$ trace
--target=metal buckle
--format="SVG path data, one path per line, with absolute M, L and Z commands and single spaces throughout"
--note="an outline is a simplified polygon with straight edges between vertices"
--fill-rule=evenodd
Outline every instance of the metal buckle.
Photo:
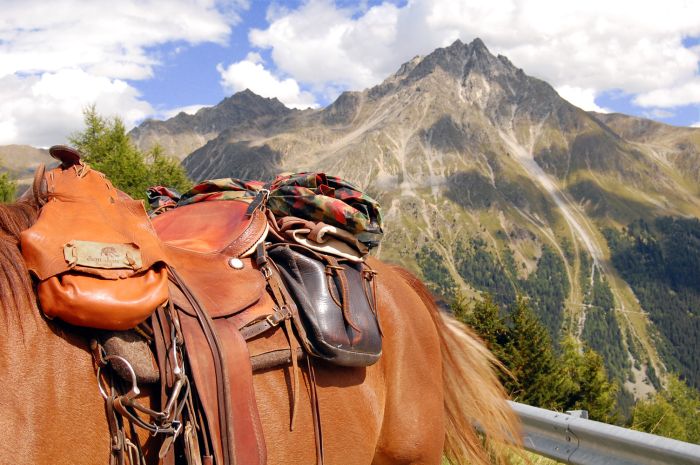
M 275 321 L 271 318 L 277 315 L 273 314 L 272 314 L 267 316 L 266 316 L 265 320 L 271 327 L 275 327 L 279 325 L 279 321 Z

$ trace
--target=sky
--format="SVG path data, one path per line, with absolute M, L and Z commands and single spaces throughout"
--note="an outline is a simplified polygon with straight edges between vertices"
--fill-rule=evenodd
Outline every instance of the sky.
M 361 90 L 377 84 L 396 71 L 402 63 L 460 39 L 467 44 L 479 36 L 493 54 L 503 54 L 529 75 L 548 81 L 565 99 L 586 110 L 627 113 L 681 126 L 700 126 L 700 0 L 590 0 L 570 2 L 559 0 L 282 0 L 278 1 L 256 0 L 0 0 L 0 145 L 19 144 L 46 146 L 65 142 L 68 135 L 82 128 L 82 109 L 94 104 L 101 115 L 121 117 L 129 128 L 148 118 L 165 119 L 183 111 L 191 113 L 247 88 L 264 97 L 275 97 L 291 108 L 324 107 L 345 90 Z

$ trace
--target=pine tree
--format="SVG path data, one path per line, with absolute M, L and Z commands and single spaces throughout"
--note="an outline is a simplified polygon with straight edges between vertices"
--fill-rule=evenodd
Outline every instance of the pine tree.
M 476 331 L 487 344 L 489 348 L 496 356 L 500 360 L 505 364 L 508 357 L 505 349 L 507 345 L 509 337 L 509 329 L 504 320 L 500 315 L 500 310 L 490 294 L 482 294 L 482 300 L 475 301 L 470 311 L 462 296 L 458 296 L 451 308 L 456 316 L 466 324 Z
M 582 350 L 577 340 L 570 335 L 564 339 L 561 344 L 562 353 L 560 358 L 563 371 L 569 383 L 568 390 L 563 406 L 564 410 L 587 410 L 591 419 L 611 423 L 618 421 L 616 406 L 617 384 L 610 382 L 601 356 L 590 348 Z
M 156 147 L 146 154 L 138 150 L 130 139 L 122 120 L 117 117 L 106 119 L 98 114 L 93 105 L 84 111 L 85 129 L 71 136 L 70 141 L 83 155 L 86 162 L 95 169 L 105 174 L 116 187 L 135 198 L 145 199 L 147 188 L 154 185 L 165 185 L 181 191 L 187 190 L 191 184 L 186 175 L 184 170 L 175 159 L 166 157 L 160 147 Z
M 553 350 L 552 342 L 546 329 L 538 320 L 523 298 L 518 298 L 511 311 L 510 318 L 512 324 L 511 331 L 511 336 L 506 350 L 512 358 L 507 366 L 517 380 L 518 386 L 512 394 L 517 401 L 544 408 L 555 409 L 561 408 L 571 388 L 570 382 L 563 374 L 556 356 Z
M 0 174 L 0 202 L 5 203 L 14 201 L 15 199 L 17 187 L 16 181 L 12 180 L 6 172 Z

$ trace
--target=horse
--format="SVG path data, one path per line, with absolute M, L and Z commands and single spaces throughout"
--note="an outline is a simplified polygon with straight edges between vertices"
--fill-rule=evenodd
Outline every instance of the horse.
M 372 266 L 377 272 L 378 313 L 384 330 L 383 352 L 379 362 L 367 368 L 348 368 L 319 363 L 314 371 L 322 431 L 325 465 L 438 465 L 445 457 L 452 463 L 505 463 L 519 437 L 518 423 L 495 373 L 498 362 L 474 333 L 438 309 L 426 287 L 407 270 L 372 259 Z M 0 205 L 0 432 L 0 464 L 33 464 L 74 465 L 110 463 L 110 435 L 89 344 L 90 330 L 47 319 L 39 310 L 32 281 L 19 250 L 19 234 L 35 222 L 40 208 L 36 191 L 14 203 Z M 290 370 L 278 368 L 254 373 L 255 393 L 267 449 L 267 464 L 299 465 L 316 462 L 313 412 L 308 392 L 309 379 L 303 379 L 307 389 L 301 389 L 294 429 L 290 428 L 291 395 Z M 137 430 L 148 463 L 158 463 L 158 439 Z M 143 391 L 140 401 L 157 406 L 159 391 Z

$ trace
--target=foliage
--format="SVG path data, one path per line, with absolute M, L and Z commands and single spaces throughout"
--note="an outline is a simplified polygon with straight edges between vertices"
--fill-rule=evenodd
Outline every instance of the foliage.
M 680 440 L 695 443 L 700 443 L 700 399 L 700 392 L 688 386 L 676 376 L 669 376 L 667 389 L 660 391 L 654 396 L 648 400 L 638 402 L 633 411 L 632 427 L 639 430 Z
M 533 312 L 525 298 L 517 298 L 505 316 L 488 294 L 470 306 L 463 297 L 456 299 L 452 306 L 455 316 L 470 326 L 481 336 L 509 372 L 501 374 L 501 379 L 507 391 L 519 402 L 555 410 L 586 409 L 592 418 L 603 421 L 613 421 L 617 419 L 616 404 L 617 384 L 609 382 L 602 358 L 591 349 L 582 350 L 573 338 L 564 339 L 560 356 L 554 352 L 549 334 Z
M 507 347 L 510 336 L 510 329 L 502 317 L 498 306 L 493 300 L 491 294 L 484 294 L 483 299 L 475 301 L 470 309 L 466 299 L 462 295 L 458 295 L 451 305 L 451 309 L 457 318 L 466 323 L 477 332 L 480 336 L 487 344 L 496 357 L 504 363 L 507 357 Z M 501 380 L 507 382 L 512 379 L 511 376 Z
M 415 253 L 417 263 L 421 269 L 423 279 L 425 280 L 428 288 L 433 292 L 445 298 L 451 299 L 453 297 L 455 285 L 445 264 L 443 259 L 437 251 L 425 244 Z
M 588 411 L 590 418 L 609 423 L 617 422 L 618 416 L 616 409 L 616 404 L 618 389 L 618 385 L 609 380 L 601 355 L 589 347 L 582 350 L 577 340 L 571 336 L 567 336 L 561 343 L 562 353 L 560 357 L 564 374 L 574 384 L 569 389 L 567 401 L 570 409 L 584 409 Z
M 630 364 L 627 352 L 623 342 L 623 337 L 614 313 L 615 304 L 613 295 L 609 283 L 597 273 L 594 277 L 590 300 L 591 304 L 587 312 L 582 337 L 592 348 L 602 355 L 608 372 L 617 380 L 623 381 L 630 369 Z
M 5 203 L 14 201 L 16 193 L 17 187 L 17 183 L 9 177 L 8 173 L 0 173 L 0 202 Z
M 542 253 L 537 265 L 537 270 L 529 276 L 523 284 L 523 288 L 532 299 L 532 306 L 537 315 L 557 341 L 556 335 L 560 334 L 563 318 L 564 303 L 570 291 L 570 287 L 564 261 L 552 247 L 544 246 Z
M 534 314 L 524 299 L 519 298 L 511 310 L 510 317 L 512 328 L 507 348 L 509 355 L 508 366 L 517 381 L 517 388 L 511 392 L 518 399 L 525 403 L 549 409 L 555 409 L 564 407 L 567 395 L 571 389 L 570 380 L 561 374 L 559 362 L 553 350 L 552 341 L 546 329 Z
M 629 283 L 661 335 L 660 352 L 669 366 L 680 371 L 692 386 L 700 388 L 700 359 L 697 355 L 697 342 L 700 337 L 700 221 L 696 219 L 661 217 L 650 224 L 642 220 L 635 221 L 621 231 L 610 229 L 604 231 L 612 253 L 612 262 L 625 280 Z
M 488 250 L 486 243 L 481 238 L 475 237 L 468 241 L 462 240 L 456 241 L 454 255 L 456 259 L 456 267 L 459 274 L 462 278 L 476 289 L 490 293 L 497 302 L 502 305 L 507 305 L 515 301 L 517 288 L 498 258 Z
M 176 159 L 165 156 L 161 148 L 157 147 L 145 154 L 137 149 L 127 134 L 126 129 L 121 119 L 116 117 L 110 119 L 100 116 L 93 105 L 84 111 L 84 119 L 85 129 L 71 136 L 70 141 L 83 155 L 86 162 L 95 169 L 105 174 L 115 186 L 134 198 L 145 199 L 148 187 L 156 185 L 165 185 L 181 191 L 187 190 L 191 185 L 184 170 Z

